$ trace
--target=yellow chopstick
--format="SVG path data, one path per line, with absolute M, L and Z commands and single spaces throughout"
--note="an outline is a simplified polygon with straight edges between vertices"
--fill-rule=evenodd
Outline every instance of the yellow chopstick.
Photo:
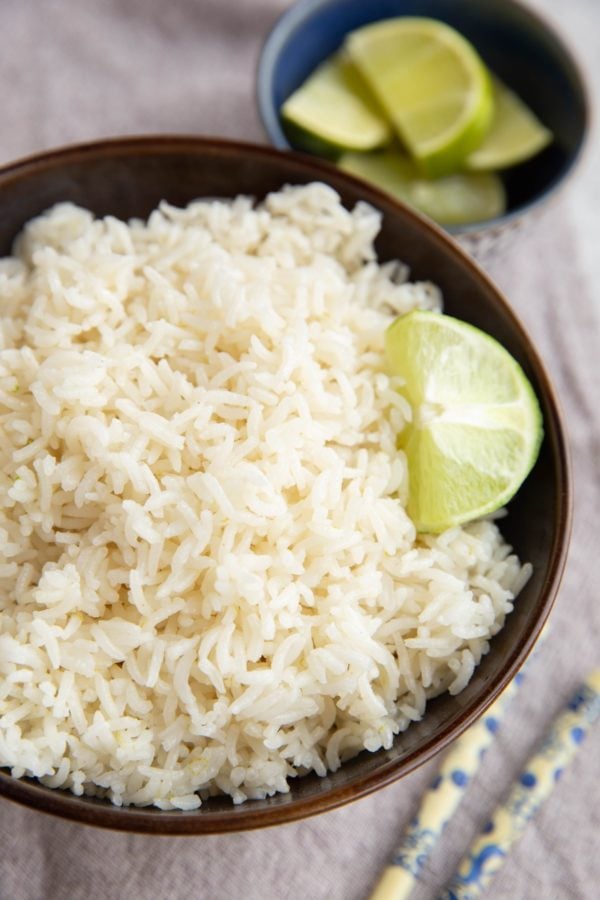
M 405 900 L 414 888 L 417 878 L 439 837 L 463 798 L 467 785 L 478 770 L 482 759 L 493 738 L 506 707 L 517 691 L 523 676 L 519 672 L 480 720 L 473 725 L 461 736 L 457 738 L 443 760 L 439 772 L 424 796 L 420 809 L 407 828 L 400 845 L 369 900 Z
M 440 896 L 440 900 L 473 900 L 480 897 L 504 862 L 511 847 L 518 839 L 528 823 L 551 792 L 565 765 L 571 760 L 590 727 L 600 716 L 600 668 L 590 674 L 571 699 L 566 708 L 556 719 L 547 736 L 512 787 L 505 802 L 496 810 L 487 826 L 463 859 L 449 885 Z

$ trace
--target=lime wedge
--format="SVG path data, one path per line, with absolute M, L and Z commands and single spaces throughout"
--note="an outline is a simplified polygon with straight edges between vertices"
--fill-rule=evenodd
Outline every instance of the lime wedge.
M 429 180 L 422 175 L 415 163 L 397 151 L 390 150 L 366 154 L 344 153 L 337 162 L 340 168 L 379 187 L 443 225 L 449 226 L 473 223 L 488 220 L 502 214 L 506 208 L 505 190 L 501 179 L 493 173 L 458 173 Z
M 461 167 L 464 160 L 482 141 L 490 125 L 493 112 L 493 102 L 490 75 L 473 46 L 450 26 L 436 20 L 413 17 L 402 17 L 380 21 L 356 30 L 347 37 L 345 46 L 350 56 L 389 118 L 410 155 L 417 161 L 425 173 L 434 176 L 445 174 Z
M 480 146 L 467 157 L 465 165 L 468 169 L 476 171 L 500 170 L 527 160 L 545 148 L 552 140 L 552 134 L 517 95 L 497 79 L 493 79 L 494 101 L 494 114 L 490 129 Z
M 533 390 L 519 364 L 495 339 L 469 324 L 439 313 L 415 311 L 396 319 L 386 331 L 385 344 L 390 370 L 404 380 L 402 391 L 412 406 L 414 419 L 398 441 L 406 453 L 409 473 L 409 498 L 407 510 L 418 531 L 435 533 L 490 513 L 504 505 L 516 492 L 535 463 L 543 434 L 541 412 Z
M 361 77 L 345 54 L 339 53 L 319 66 L 305 82 L 283 104 L 281 113 L 288 130 L 295 143 L 314 152 L 320 152 L 326 155 L 336 151 L 350 150 L 367 151 L 383 145 L 391 139 L 391 128 L 376 106 Z

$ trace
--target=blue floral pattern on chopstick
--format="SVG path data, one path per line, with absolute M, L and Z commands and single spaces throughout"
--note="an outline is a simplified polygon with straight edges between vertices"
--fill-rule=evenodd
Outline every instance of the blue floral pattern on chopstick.
M 511 846 L 518 839 L 528 823 L 551 792 L 566 765 L 575 753 L 593 722 L 600 717 L 600 670 L 596 670 L 570 700 L 565 710 L 556 720 L 549 733 L 512 788 L 506 800 L 497 810 L 460 864 L 455 875 L 439 900 L 476 900 L 488 886 L 502 865 Z

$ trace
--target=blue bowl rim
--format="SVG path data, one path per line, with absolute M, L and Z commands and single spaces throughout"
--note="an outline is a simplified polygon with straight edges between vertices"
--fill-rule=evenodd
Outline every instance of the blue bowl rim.
M 487 233 L 517 223 L 528 213 L 540 208 L 562 188 L 579 164 L 588 141 L 592 114 L 590 93 L 580 65 L 570 47 L 547 18 L 518 0 L 503 0 L 506 6 L 512 6 L 528 17 L 533 24 L 550 34 L 561 50 L 579 90 L 583 111 L 583 125 L 581 137 L 573 154 L 565 166 L 537 196 L 500 216 L 460 226 L 448 226 L 443 229 L 454 236 Z M 265 40 L 258 60 L 256 79 L 256 99 L 261 120 L 267 137 L 277 149 L 295 151 L 293 145 L 289 142 L 281 125 L 278 113 L 271 101 L 270 93 L 272 73 L 276 59 L 289 36 L 316 11 L 335 4 L 338 0 L 297 0 L 279 16 Z

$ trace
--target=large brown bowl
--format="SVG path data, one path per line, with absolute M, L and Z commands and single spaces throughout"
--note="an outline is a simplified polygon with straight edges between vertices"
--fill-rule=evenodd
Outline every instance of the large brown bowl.
M 287 183 L 299 184 L 321 179 L 335 188 L 348 206 L 365 199 L 383 212 L 383 228 L 376 244 L 381 261 L 396 257 L 410 264 L 413 279 L 431 279 L 443 289 L 446 311 L 492 333 L 519 360 L 536 390 L 544 415 L 545 437 L 538 463 L 511 505 L 502 530 L 521 558 L 532 562 L 535 572 L 467 688 L 457 697 L 443 696 L 429 703 L 424 719 L 396 738 L 392 750 L 361 754 L 324 779 L 311 775 L 293 781 L 289 794 L 234 806 L 228 797 L 214 798 L 192 812 L 114 807 L 108 802 L 42 786 L 34 780 L 12 778 L 7 771 L 0 771 L 0 794 L 41 811 L 102 827 L 160 834 L 196 834 L 231 831 L 275 825 L 329 810 L 372 792 L 405 775 L 436 754 L 479 717 L 519 669 L 535 643 L 552 606 L 563 571 L 571 528 L 571 481 L 564 427 L 548 375 L 526 332 L 499 291 L 465 253 L 441 230 L 389 197 L 323 163 L 263 147 L 220 140 L 165 136 L 120 139 L 64 148 L 20 161 L 0 169 L 0 255 L 9 254 L 13 239 L 27 220 L 59 201 L 73 201 L 100 215 L 112 214 L 123 219 L 146 216 L 162 198 L 179 205 L 199 197 L 231 197 L 240 193 L 261 197 Z

